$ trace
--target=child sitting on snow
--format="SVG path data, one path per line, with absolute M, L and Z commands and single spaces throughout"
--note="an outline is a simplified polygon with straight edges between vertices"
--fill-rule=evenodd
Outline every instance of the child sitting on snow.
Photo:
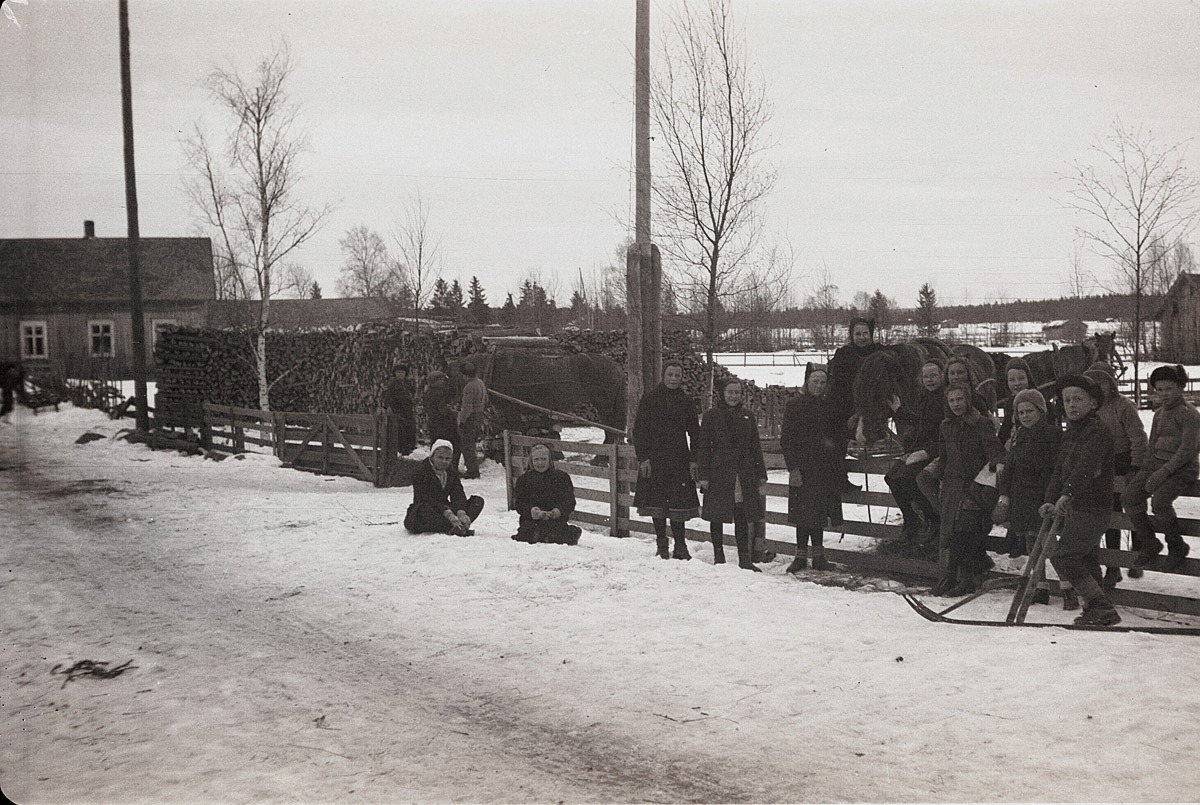
M 516 481 L 514 491 L 514 506 L 520 516 L 518 533 L 511 539 L 531 543 L 555 543 L 576 545 L 581 535 L 581 529 L 567 521 L 576 505 L 572 480 L 568 474 L 554 466 L 550 446 L 540 442 L 530 450 L 530 467 Z
M 429 457 L 421 463 L 413 478 L 413 501 L 405 514 L 404 526 L 410 533 L 444 533 L 468 536 L 474 533 L 470 527 L 485 505 L 481 496 L 466 497 L 457 469 L 451 466 L 455 449 L 449 441 L 439 439 L 433 443 Z

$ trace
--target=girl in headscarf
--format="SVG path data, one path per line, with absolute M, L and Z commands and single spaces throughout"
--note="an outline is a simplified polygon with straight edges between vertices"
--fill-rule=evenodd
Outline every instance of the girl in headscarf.
M 810 541 L 813 570 L 827 570 L 829 565 L 824 556 L 823 537 L 825 525 L 839 525 L 842 521 L 839 463 L 841 446 L 827 394 L 828 370 L 824 365 L 809 363 L 802 393 L 788 401 L 784 414 L 780 444 L 789 476 L 788 519 L 795 527 L 797 547 L 794 561 L 787 567 L 787 572 L 796 573 L 805 568 Z
M 715 406 L 703 415 L 697 452 L 699 486 L 705 494 L 701 516 L 709 522 L 715 563 L 725 562 L 723 546 L 723 524 L 733 521 L 740 568 L 760 572 L 753 562 L 749 523 L 765 519 L 764 499 L 767 477 L 756 420 L 742 405 L 743 390 L 739 379 L 730 378 L 723 383 Z
M 467 498 L 456 467 L 452 466 L 454 447 L 448 440 L 438 440 L 432 446 L 429 457 L 420 464 L 413 478 L 413 501 L 406 513 L 403 526 L 411 533 L 444 533 L 465 536 L 474 535 L 471 525 L 478 517 L 484 506 L 484 499 L 477 495 Z
M 519 528 L 514 540 L 532 543 L 545 542 L 576 545 L 582 530 L 567 521 L 575 509 L 576 501 L 572 480 L 568 474 L 554 466 L 551 448 L 546 443 L 538 443 L 530 449 L 530 466 L 517 478 L 514 488 L 514 507 L 519 515 Z

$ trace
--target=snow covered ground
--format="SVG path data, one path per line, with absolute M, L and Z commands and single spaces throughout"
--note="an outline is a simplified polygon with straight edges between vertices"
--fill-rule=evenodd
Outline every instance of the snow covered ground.
M 405 535 L 399 523 L 411 492 L 291 471 L 261 454 L 216 461 L 151 450 L 112 438 L 125 423 L 70 407 L 35 417 L 23 408 L 0 426 L 0 621 L 5 639 L 0 645 L 0 789 L 16 802 L 1098 801 L 1196 800 L 1200 736 L 1199 639 L 1145 635 L 958 627 L 926 623 L 893 594 L 850 591 L 790 578 L 779 560 L 760 575 L 712 564 L 708 548 L 693 542 L 694 561 L 657 561 L 646 538 L 615 539 L 588 530 L 577 547 L 513 543 L 517 517 L 504 509 L 503 470 L 491 463 L 469 488 L 489 501 L 474 538 Z M 134 666 L 113 679 L 74 679 L 52 672 L 86 659 Z M 971 612 L 999 614 L 1008 602 L 998 594 Z M 75 445 L 87 430 L 106 438 Z

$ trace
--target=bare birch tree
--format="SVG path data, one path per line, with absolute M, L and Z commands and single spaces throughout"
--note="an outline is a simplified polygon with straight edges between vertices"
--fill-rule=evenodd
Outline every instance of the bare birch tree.
M 1126 128 L 1118 121 L 1105 139 L 1091 147 L 1092 161 L 1072 163 L 1072 172 L 1064 177 L 1071 183 L 1066 206 L 1085 215 L 1090 223 L 1076 228 L 1079 235 L 1092 243 L 1097 253 L 1114 263 L 1114 281 L 1105 290 L 1133 295 L 1135 302 L 1131 329 L 1136 400 L 1140 403 L 1140 365 L 1145 317 L 1144 302 L 1155 267 L 1151 252 L 1156 243 L 1172 246 L 1183 239 L 1195 223 L 1199 184 L 1186 168 L 1180 146 L 1163 146 L 1141 129 Z
M 713 0 L 704 8 L 694 9 L 685 4 L 668 26 L 652 85 L 651 114 L 657 131 L 655 177 L 655 232 L 664 254 L 664 266 L 673 273 L 682 311 L 689 313 L 700 333 L 709 367 L 725 330 L 725 315 L 738 296 L 780 293 L 780 300 L 788 294 L 786 279 L 792 268 L 763 246 L 760 205 L 776 183 L 777 173 L 764 157 L 770 145 L 766 129 L 774 113 L 761 80 L 753 73 L 747 56 L 744 33 L 733 20 L 729 0 Z M 704 405 L 711 400 L 711 378 Z
M 397 263 L 390 252 L 384 239 L 379 233 L 364 225 L 356 225 L 347 231 L 339 243 L 343 256 L 343 261 L 337 283 L 337 290 L 343 297 L 389 298 L 397 295 L 399 280 Z
M 415 323 L 415 328 L 419 333 L 421 309 L 430 301 L 434 286 L 441 273 L 440 239 L 429 228 L 429 212 L 418 190 L 409 201 L 401 217 L 396 223 L 393 234 L 404 296 L 410 301 Z
M 293 68 L 286 44 L 260 60 L 251 75 L 245 76 L 234 70 L 214 69 L 203 82 L 219 109 L 229 117 L 230 125 L 219 144 L 214 144 L 197 123 L 185 144 L 186 156 L 195 175 L 185 183 L 191 197 L 215 236 L 214 252 L 220 283 L 237 298 L 257 300 L 257 310 L 250 326 L 260 409 L 268 410 L 271 384 L 267 374 L 266 336 L 271 298 L 283 289 L 288 279 L 282 265 L 286 257 L 312 236 L 327 219 L 331 207 L 309 207 L 298 198 L 299 160 L 307 141 L 297 125 L 297 108 L 287 95 L 286 84 Z

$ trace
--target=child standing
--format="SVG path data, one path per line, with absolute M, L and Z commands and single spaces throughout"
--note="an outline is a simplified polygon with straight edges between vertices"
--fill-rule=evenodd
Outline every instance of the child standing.
M 1039 511 L 1043 518 L 1055 512 L 1063 518 L 1059 539 L 1050 561 L 1061 579 L 1070 583 L 1083 602 L 1083 613 L 1075 619 L 1075 623 L 1093 625 L 1115 625 L 1122 619 L 1103 593 L 1098 555 L 1100 541 L 1111 518 L 1111 498 L 1113 483 L 1113 440 L 1108 430 L 1100 421 L 1096 412 L 1103 400 L 1103 392 L 1091 379 L 1081 375 L 1068 375 L 1060 380 L 1061 396 L 1067 420 L 1067 426 L 1053 474 L 1046 490 L 1045 501 Z
M 1009 556 L 1015 558 L 1031 552 L 1042 521 L 1038 511 L 1053 471 L 1061 440 L 1061 431 L 1049 420 L 1047 401 L 1037 389 L 1024 389 L 1016 393 L 1013 398 L 1014 426 L 1007 444 L 1007 453 L 998 483 L 1000 508 L 1008 511 L 1008 538 Z M 1036 603 L 1049 603 L 1049 584 L 1043 580 L 1034 599 Z M 1069 603 L 1064 593 L 1064 607 Z
M 945 396 L 948 415 L 940 425 L 936 456 L 942 472 L 939 499 L 941 523 L 939 550 L 940 579 L 931 591 L 935 595 L 962 596 L 977 590 L 985 570 L 980 556 L 986 557 L 984 543 L 990 528 L 991 506 L 985 507 L 971 495 L 971 485 L 984 467 L 999 460 L 1004 448 L 995 434 L 991 421 L 972 406 L 972 389 L 964 383 L 954 381 L 946 390 Z

